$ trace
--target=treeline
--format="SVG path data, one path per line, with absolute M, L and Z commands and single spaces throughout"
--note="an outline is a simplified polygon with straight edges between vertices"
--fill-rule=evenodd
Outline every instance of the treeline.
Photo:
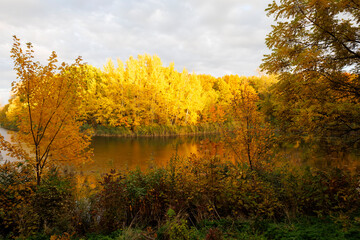
M 78 107 L 79 116 L 78 120 L 83 122 L 83 129 L 93 129 L 96 135 L 116 135 L 125 136 L 148 135 L 176 135 L 221 132 L 225 129 L 234 129 L 239 120 L 238 116 L 234 115 L 234 105 L 239 102 L 238 94 L 244 89 L 249 92 L 255 92 L 258 97 L 256 101 L 257 109 L 263 113 L 265 118 L 283 137 L 284 142 L 307 141 L 335 144 L 344 143 L 349 146 L 359 143 L 358 133 L 360 123 L 358 99 L 344 91 L 337 90 L 323 78 L 314 78 L 312 82 L 299 81 L 295 75 L 265 75 L 249 77 L 234 75 L 229 75 L 217 78 L 210 75 L 205 75 L 190 73 L 185 69 L 181 72 L 176 71 L 173 64 L 165 67 L 157 56 L 139 55 L 137 59 L 131 57 L 124 63 L 118 59 L 116 67 L 110 59 L 102 69 L 96 68 L 90 65 L 80 65 L 81 71 L 77 71 L 77 77 L 82 79 L 82 89 L 76 93 L 81 96 L 82 100 Z M 19 109 L 24 107 L 24 100 L 18 96 L 14 96 L 2 109 L 0 113 L 0 123 L 2 127 L 16 130 L 17 126 Z M 357 80 L 359 75 L 343 73 L 337 77 L 343 81 L 350 83 Z
M 183 133 L 206 132 L 219 130 L 218 123 L 226 123 L 231 125 L 235 120 L 231 109 L 231 105 L 241 88 L 248 84 L 250 91 L 275 81 L 275 77 L 271 76 L 251 77 L 241 77 L 233 75 L 216 78 L 209 75 L 201 75 L 189 73 L 185 68 L 181 73 L 174 69 L 174 63 L 166 68 L 157 56 L 139 55 L 137 59 L 130 57 L 125 64 L 118 59 L 116 68 L 113 62 L 109 60 L 102 70 L 89 65 L 82 66 L 82 72 L 78 77 L 83 78 L 84 84 L 81 92 L 82 102 L 78 109 L 85 128 L 89 127 L 97 130 L 98 134 L 107 134 L 130 135 L 136 134 L 145 135 L 162 135 Z M 22 99 L 16 97 L 10 100 L 10 106 L 5 107 L 2 114 L 8 117 L 0 119 L 4 127 L 11 126 L 16 122 L 17 112 L 22 103 Z

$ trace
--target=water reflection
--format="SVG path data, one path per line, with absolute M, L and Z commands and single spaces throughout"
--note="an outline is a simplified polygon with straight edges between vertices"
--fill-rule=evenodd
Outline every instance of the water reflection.
M 6 141 L 11 142 L 11 136 L 13 132 L 14 131 L 10 131 L 3 128 L 0 128 L 0 133 L 4 138 Z M 2 160 L 3 161 L 16 161 L 16 159 L 8 156 L 7 155 L 8 152 L 6 151 L 1 151 L 0 154 L 0 164 Z
M 192 153 L 197 153 L 197 143 L 201 141 L 204 137 L 176 137 L 152 138 L 148 137 L 132 138 L 102 137 L 94 137 L 91 145 L 94 150 L 94 162 L 84 164 L 81 169 L 85 174 L 90 172 L 92 173 L 99 174 L 107 172 L 113 169 L 134 169 L 138 167 L 143 170 L 144 170 L 152 166 L 164 166 L 175 153 L 185 157 L 190 155 Z
M 139 168 L 145 171 L 148 167 L 155 166 L 164 166 L 176 152 L 181 156 L 185 157 L 193 153 L 198 153 L 199 142 L 207 137 L 201 136 L 193 136 L 191 137 L 159 137 L 155 138 L 147 137 L 132 138 L 112 137 L 94 137 L 91 146 L 94 152 L 93 161 L 76 167 L 77 172 L 81 172 L 85 175 L 92 175 L 96 176 L 108 172 L 112 169 L 122 170 Z M 274 160 L 278 161 L 286 161 L 295 166 L 310 166 L 322 169 L 326 169 L 332 167 L 346 167 L 355 170 L 360 169 L 360 151 L 351 150 L 339 148 L 335 146 L 314 146 L 309 145 L 296 148 L 281 149 L 281 155 Z M 12 132 L 4 129 L 0 128 L 0 134 L 4 136 L 5 140 L 10 141 Z M 15 160 L 6 156 L 6 152 L 2 151 L 1 153 L 3 160 Z M 216 136 L 211 136 L 212 140 L 217 141 Z
M 305 144 L 298 148 L 290 148 L 282 149 L 282 155 L 285 161 L 288 161 L 292 165 L 301 167 L 308 166 L 313 167 L 324 170 L 329 169 L 334 167 L 345 168 L 356 171 L 360 170 L 360 151 L 356 149 L 342 147 L 333 145 L 333 146 L 306 145 Z

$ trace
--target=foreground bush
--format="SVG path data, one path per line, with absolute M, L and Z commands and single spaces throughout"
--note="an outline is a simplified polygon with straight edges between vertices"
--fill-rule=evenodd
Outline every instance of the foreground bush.
M 13 164 L 8 162 L 0 165 L 0 236 L 10 236 L 8 237 L 27 235 L 37 231 L 37 223 L 33 220 L 36 219 L 32 206 L 32 200 L 36 190 L 35 180 L 30 168 L 22 164 Z
M 360 219 L 356 218 L 360 211 L 359 188 L 359 176 L 344 169 L 332 169 L 325 171 L 313 169 L 295 170 L 284 167 L 272 167 L 251 169 L 245 165 L 237 165 L 224 161 L 219 155 L 205 154 L 200 157 L 195 155 L 185 159 L 174 155 L 167 167 L 150 169 L 146 173 L 139 170 L 124 172 L 112 171 L 101 178 L 93 190 L 84 195 L 76 194 L 73 184 L 73 178 L 55 171 L 50 171 L 40 186 L 36 187 L 34 181 L 25 166 L 16 166 L 9 164 L 1 165 L 0 180 L 0 228 L 2 237 L 31 236 L 36 233 L 59 237 L 66 233 L 68 238 L 78 236 L 109 236 L 115 232 L 119 236 L 130 235 L 135 239 L 147 238 L 170 239 L 220 239 L 226 237 L 245 239 L 250 236 L 255 239 L 290 237 L 301 239 L 297 234 L 306 224 L 305 236 L 316 229 L 311 229 L 312 224 L 308 224 L 306 219 L 311 217 L 312 221 L 319 221 L 319 229 L 324 228 L 326 218 L 335 226 L 334 231 L 340 236 L 357 236 Z M 227 231 L 225 226 L 220 224 L 225 221 L 230 226 L 241 223 L 236 229 Z M 300 225 L 296 225 L 297 219 L 304 219 Z
M 71 186 L 71 180 L 66 176 L 62 176 L 55 170 L 50 171 L 43 181 L 41 185 L 37 186 L 35 178 L 33 176 L 32 168 L 25 164 L 15 163 L 5 163 L 0 166 L 0 236 L 5 237 L 27 237 L 39 232 L 43 232 L 47 234 L 63 233 L 71 230 L 72 226 L 72 218 L 75 207 L 74 190 Z

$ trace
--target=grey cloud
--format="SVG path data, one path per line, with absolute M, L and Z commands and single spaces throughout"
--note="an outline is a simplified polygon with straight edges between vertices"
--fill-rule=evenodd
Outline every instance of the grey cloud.
M 15 34 L 25 42 L 31 41 L 34 45 L 36 55 L 42 62 L 47 59 L 53 49 L 57 52 L 61 61 L 71 62 L 79 55 L 83 56 L 85 62 L 100 67 L 104 65 L 107 58 L 119 59 L 126 61 L 130 55 L 135 56 L 146 53 L 159 55 L 165 65 L 174 62 L 176 68 L 180 71 L 185 67 L 191 72 L 210 74 L 217 76 L 228 74 L 251 75 L 256 74 L 256 70 L 261 61 L 262 55 L 267 51 L 264 42 L 265 36 L 270 30 L 271 20 L 266 17 L 264 10 L 268 5 L 265 0 L 111 0 L 100 1 L 96 0 L 64 0 L 60 1 L 30 0 L 3 0 L 0 12 L 0 29 L 2 36 L 0 41 L 1 73 L 0 88 L 5 89 L 15 79 L 15 73 L 12 73 L 12 63 L 9 54 L 12 43 L 11 35 Z

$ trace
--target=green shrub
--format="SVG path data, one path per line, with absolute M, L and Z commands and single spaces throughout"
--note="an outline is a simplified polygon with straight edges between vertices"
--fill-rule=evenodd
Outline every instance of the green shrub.
M 38 214 L 40 222 L 40 228 L 44 230 L 46 234 L 60 234 L 66 232 L 73 232 L 73 216 L 75 208 L 75 194 L 74 196 L 75 189 L 71 178 L 67 176 L 63 176 L 55 169 L 51 169 L 45 176 L 42 181 L 41 185 L 38 185 L 33 199 L 33 205 L 34 211 Z

